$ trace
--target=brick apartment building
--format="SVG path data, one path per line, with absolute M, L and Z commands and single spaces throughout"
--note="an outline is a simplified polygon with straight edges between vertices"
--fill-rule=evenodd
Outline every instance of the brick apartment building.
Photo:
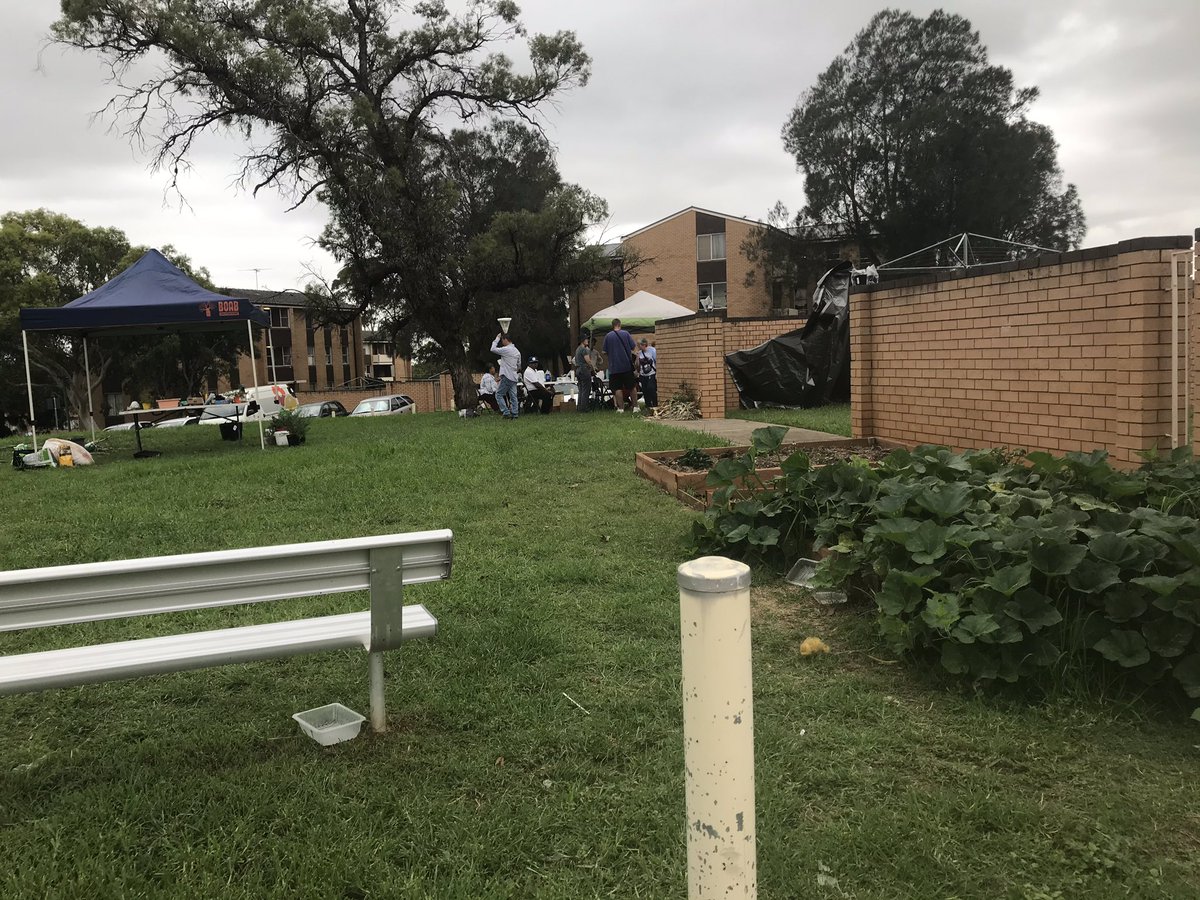
M 643 290 L 702 313 L 721 313 L 730 318 L 799 317 L 807 315 L 811 284 L 792 295 L 781 281 L 747 258 L 742 244 L 757 232 L 770 226 L 758 221 L 731 216 L 691 206 L 623 236 L 621 242 L 605 245 L 605 250 L 614 260 L 614 280 L 593 285 L 574 296 L 571 307 L 572 334 L 576 334 L 580 324 L 602 309 Z M 853 249 L 845 239 L 833 233 L 821 243 L 831 264 Z M 622 278 L 621 256 L 628 247 L 645 260 L 634 274 Z
M 347 325 L 325 325 L 316 323 L 308 313 L 306 295 L 294 290 L 280 291 L 222 288 L 219 292 L 250 300 L 268 312 L 271 322 L 269 330 L 261 329 L 256 332 L 255 359 L 258 383 L 293 383 L 298 393 L 326 391 L 359 381 L 367 374 L 362 323 L 358 317 Z M 243 355 L 238 358 L 238 382 L 249 386 L 254 380 L 249 356 Z

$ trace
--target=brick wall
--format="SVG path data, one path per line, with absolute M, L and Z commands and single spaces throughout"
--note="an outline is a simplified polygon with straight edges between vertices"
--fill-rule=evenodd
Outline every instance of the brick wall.
M 1140 450 L 1163 445 L 1170 420 L 1170 250 L 1192 246 L 1187 238 L 1146 238 L 1110 246 L 985 267 L 970 278 L 907 279 L 856 290 L 851 299 L 852 404 L 853 433 L 910 443 L 944 443 L 958 448 L 1004 446 L 1062 452 L 1106 447 L 1118 463 L 1136 464 Z
M 724 362 L 724 354 L 757 346 L 767 340 L 802 326 L 802 322 L 795 318 L 763 318 L 729 319 L 718 313 L 660 322 L 656 328 L 655 337 L 658 354 L 658 381 L 660 398 L 669 399 L 685 381 L 699 393 L 701 414 L 706 418 L 724 418 L 726 410 L 739 408 L 740 400 Z
M 404 394 L 411 397 L 416 404 L 418 412 L 445 411 L 454 409 L 454 394 L 450 376 L 444 372 L 437 379 L 410 381 L 395 381 L 388 384 L 384 389 L 364 391 L 302 391 L 297 394 L 300 403 L 310 403 L 328 400 L 337 400 L 349 411 L 363 399 L 393 394 Z

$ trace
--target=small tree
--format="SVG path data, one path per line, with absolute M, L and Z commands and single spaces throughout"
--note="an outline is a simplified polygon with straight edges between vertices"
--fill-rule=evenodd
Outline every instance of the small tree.
M 1084 217 L 1075 185 L 1063 186 L 1051 129 L 1026 118 L 1037 88 L 1016 89 L 1011 71 L 989 63 L 986 49 L 966 18 L 937 10 L 924 20 L 904 11 L 880 11 L 806 91 L 782 130 L 785 146 L 805 175 L 806 217 L 810 221 L 840 226 L 856 238 L 871 261 L 880 262 L 965 231 L 1059 249 L 1077 247 L 1085 231 Z

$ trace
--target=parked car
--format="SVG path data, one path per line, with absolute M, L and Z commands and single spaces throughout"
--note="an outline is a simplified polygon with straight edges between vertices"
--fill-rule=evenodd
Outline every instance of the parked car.
M 182 417 L 176 417 L 163 420 L 156 423 L 156 428 L 171 428 L 180 427 L 197 424 L 200 420 L 200 416 L 186 416 Z
M 341 403 L 335 400 L 330 401 L 316 402 L 304 404 L 297 408 L 297 415 L 304 417 L 342 417 L 350 414 Z
M 200 417 L 200 424 L 211 425 L 229 425 L 233 417 L 243 422 L 268 421 L 282 409 L 295 409 L 299 404 L 292 387 L 286 384 L 263 385 L 257 388 L 243 388 L 234 393 L 235 398 L 222 403 L 209 404 Z
M 355 416 L 373 416 L 403 414 L 416 412 L 416 405 L 410 396 L 400 394 L 365 399 L 359 402 L 350 415 Z

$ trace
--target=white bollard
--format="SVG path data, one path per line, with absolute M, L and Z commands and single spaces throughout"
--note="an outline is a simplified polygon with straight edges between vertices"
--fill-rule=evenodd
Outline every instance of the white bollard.
M 721 557 L 705 557 L 679 565 L 683 706 L 684 720 L 689 900 L 745 898 L 751 900 L 757 896 L 750 601 L 750 568 L 744 564 Z

